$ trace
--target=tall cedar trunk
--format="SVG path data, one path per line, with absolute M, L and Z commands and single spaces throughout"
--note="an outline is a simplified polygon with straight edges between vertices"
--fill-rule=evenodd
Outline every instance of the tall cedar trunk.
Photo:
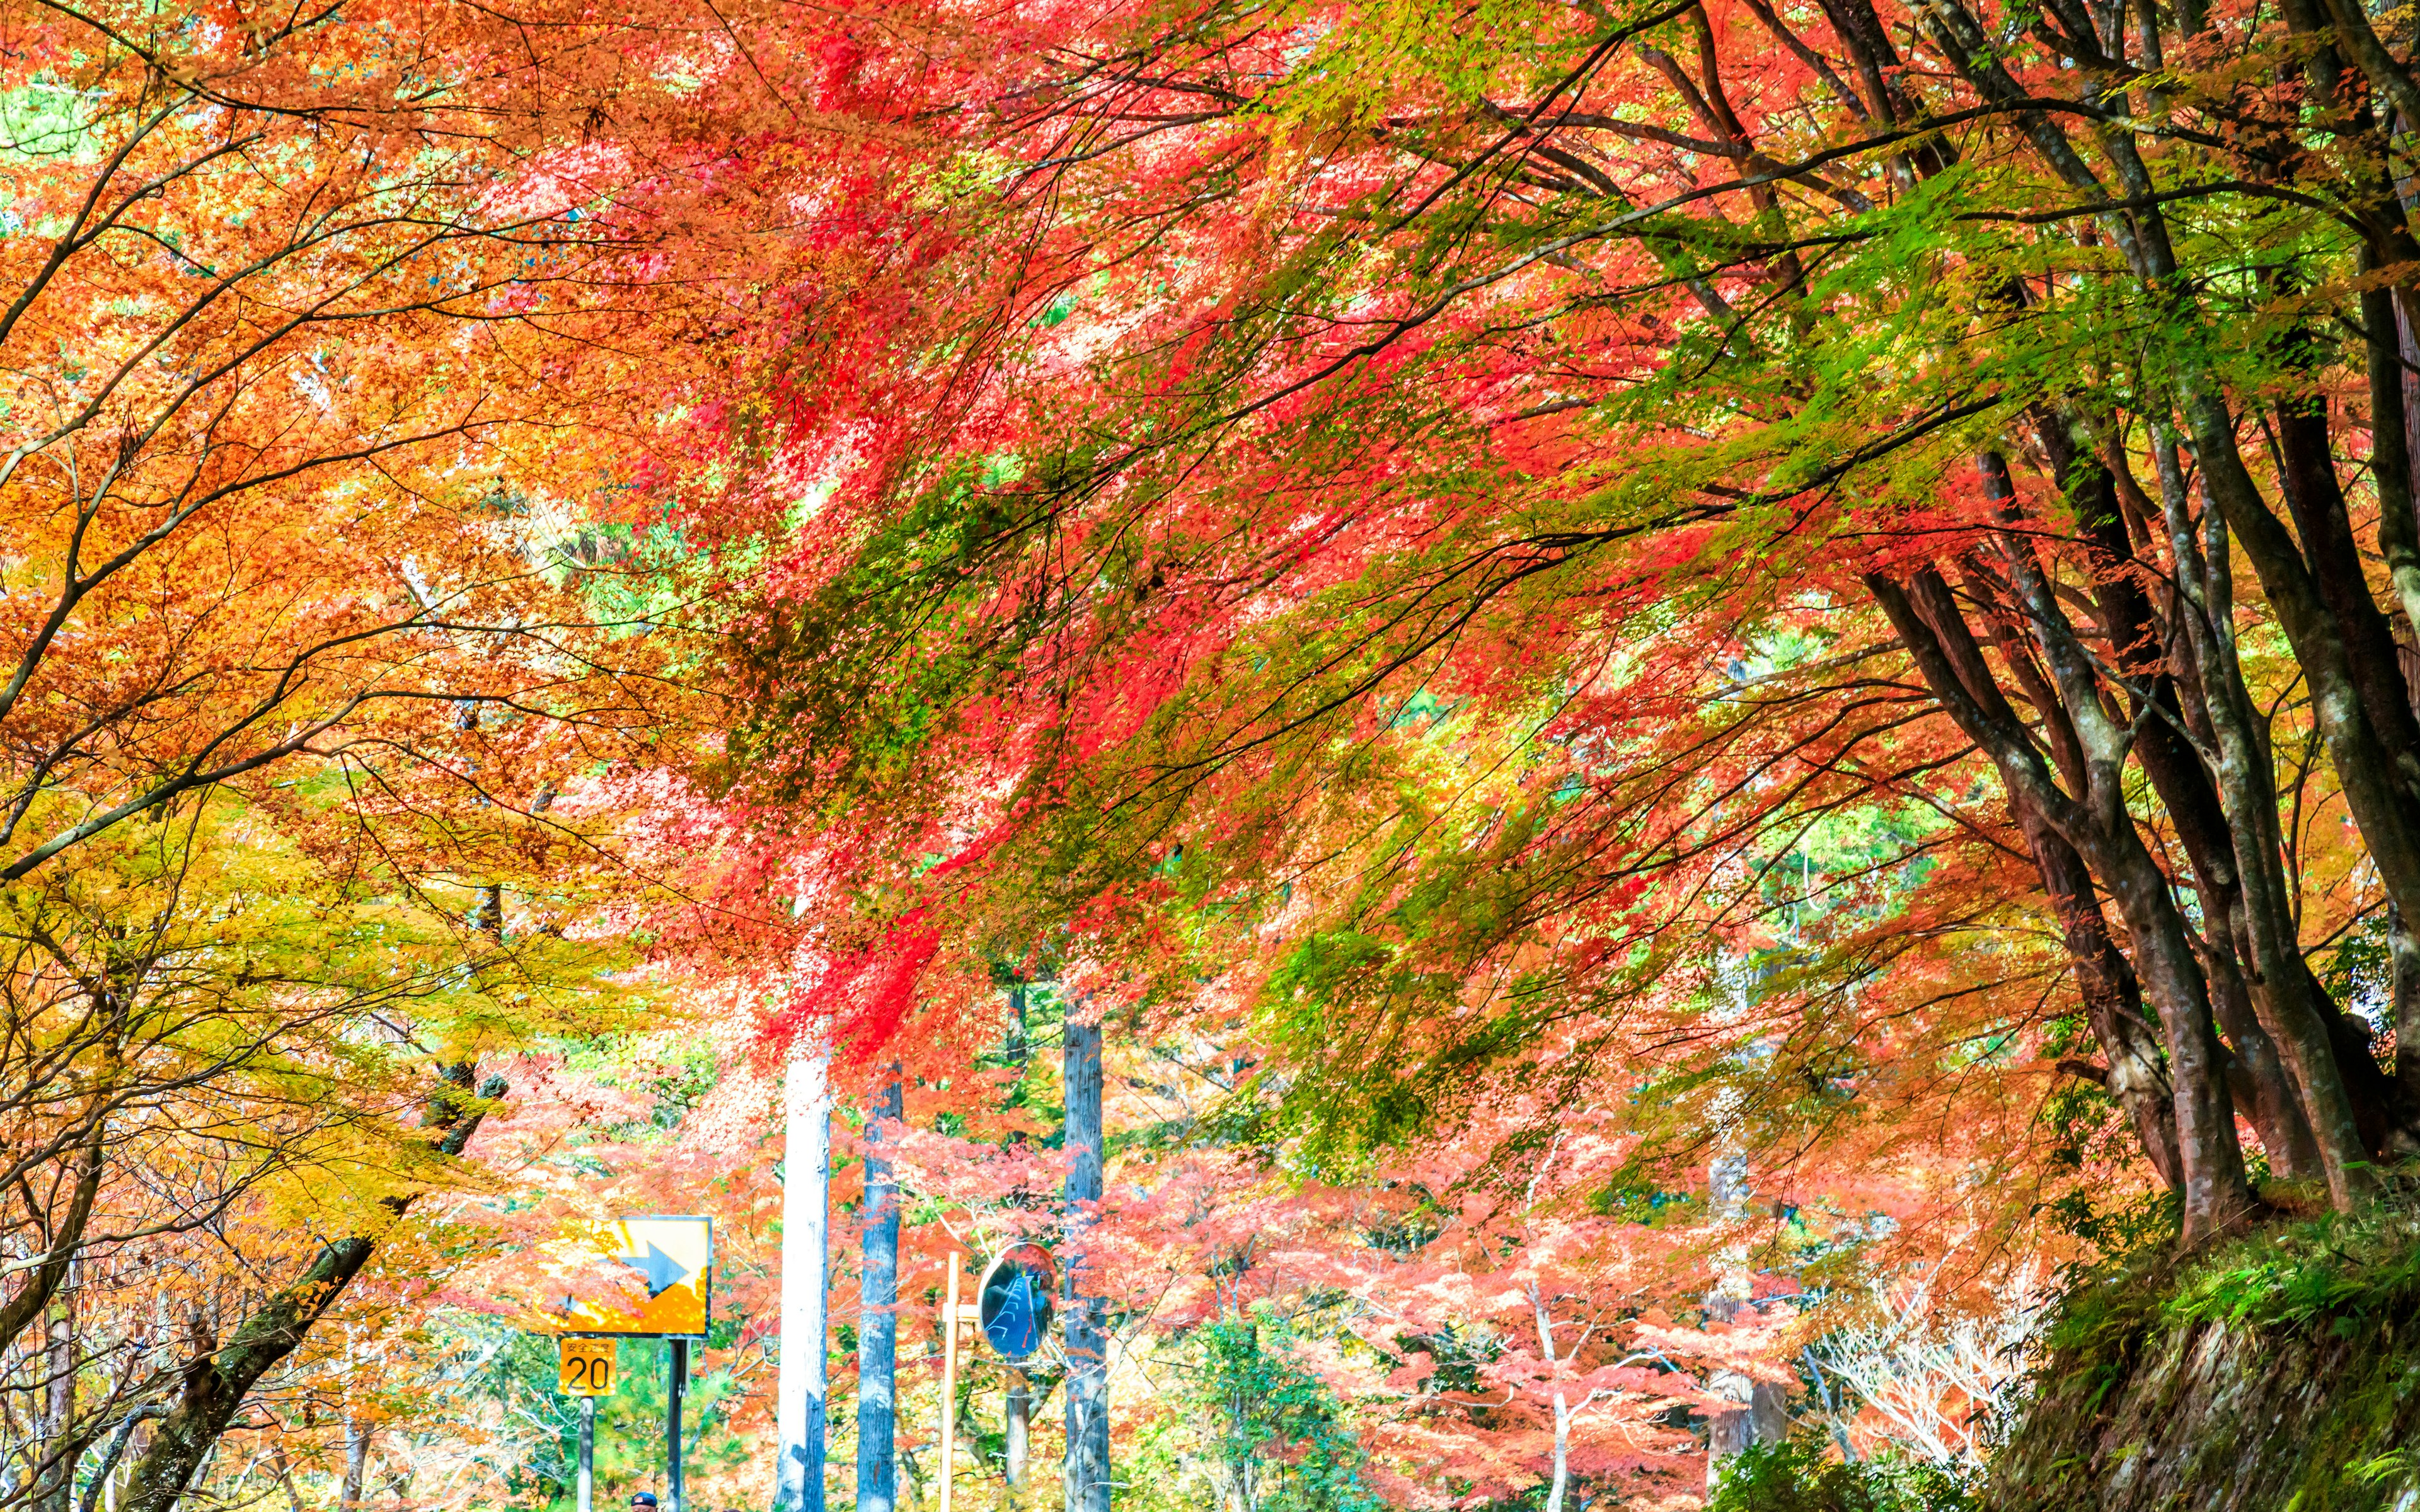
M 234 1419 L 253 1383 L 298 1348 L 317 1321 L 369 1259 L 378 1240 L 364 1233 L 327 1242 L 302 1274 L 245 1319 L 225 1345 L 186 1365 L 178 1399 L 160 1424 L 132 1473 L 125 1505 L 129 1512 L 172 1512 Z M 427 1122 L 442 1131 L 432 1146 L 446 1158 L 458 1156 L 479 1125 L 484 1113 L 464 1103 L 473 1074 L 468 1064 L 444 1067 L 445 1088 L 432 1099 Z M 406 1195 L 380 1201 L 389 1221 L 402 1217 L 415 1198 Z M 492 1102 L 506 1090 L 503 1078 L 491 1077 L 478 1088 L 476 1097 Z
M 861 1268 L 857 1417 L 857 1512 L 892 1512 L 896 1497 L 895 1405 L 898 1250 L 900 1216 L 892 1168 L 881 1147 L 895 1137 L 905 1104 L 899 1067 L 894 1063 L 867 1121 Z
M 774 1503 L 777 1512 L 826 1512 L 825 1462 L 828 1395 L 830 1119 L 829 1050 L 819 1045 L 795 1056 L 786 1068 L 784 1093 L 783 1221 L 782 1253 L 782 1321 L 777 1379 L 778 1463 Z
M 1064 1027 L 1065 1146 L 1067 1158 L 1063 1295 L 1066 1303 L 1063 1341 L 1069 1369 L 1066 1383 L 1066 1440 L 1063 1474 L 1065 1512 L 1108 1512 L 1111 1503 L 1106 1309 L 1082 1247 L 1082 1235 L 1104 1191 L 1102 1031 L 1098 1023 L 1078 1024 L 1072 1012 Z

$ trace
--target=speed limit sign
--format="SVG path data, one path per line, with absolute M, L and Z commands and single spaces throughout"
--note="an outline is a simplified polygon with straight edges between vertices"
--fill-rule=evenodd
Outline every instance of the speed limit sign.
M 615 1341 L 612 1338 L 561 1338 L 558 1390 L 570 1396 L 603 1396 L 611 1394 L 614 1385 Z

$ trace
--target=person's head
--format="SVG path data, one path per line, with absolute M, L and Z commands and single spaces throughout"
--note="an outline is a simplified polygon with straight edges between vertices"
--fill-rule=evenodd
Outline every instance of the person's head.
M 641 1491 L 631 1497 L 631 1506 L 635 1509 L 646 1509 L 651 1512 L 658 1507 L 658 1499 L 652 1492 Z

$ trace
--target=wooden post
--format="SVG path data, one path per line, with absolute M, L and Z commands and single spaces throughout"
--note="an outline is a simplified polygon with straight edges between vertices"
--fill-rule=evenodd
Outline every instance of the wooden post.
M 941 1403 L 939 1512 L 951 1512 L 954 1464 L 954 1392 L 957 1339 L 960 1320 L 959 1296 L 961 1257 L 956 1252 L 950 1252 L 946 1258 L 947 1272 L 942 1317 L 943 1350 L 943 1373 Z

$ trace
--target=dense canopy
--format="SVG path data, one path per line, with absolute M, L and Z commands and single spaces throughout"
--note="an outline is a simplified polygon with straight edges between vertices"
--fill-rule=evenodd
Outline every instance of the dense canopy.
M 2411 17 L 2351 4 L 1944 0 L 1016 5 L 329 1 L 316 9 L 0 4 L 0 1506 L 548 1504 L 568 1497 L 574 1413 L 549 1376 L 562 1233 L 615 1212 L 715 1213 L 721 1310 L 698 1350 L 692 1501 L 782 1498 L 774 1396 L 799 1165 L 798 1067 L 832 1078 L 833 1295 L 865 1310 L 832 1343 L 830 1496 L 931 1495 L 946 1257 L 1043 1239 L 1068 1257 L 1066 1344 L 1031 1388 L 1080 1417 L 1097 1369 L 1121 1504 L 1231 1509 L 1689 1504 L 1740 1450 L 1813 1429 L 1830 1453 L 1978 1474 L 2062 1268 L 2407 1206 L 2420 1135 L 2420 315 L 2411 132 L 2420 103 Z M 661 1345 L 632 1343 L 600 1436 L 600 1486 L 647 1487 Z M 966 1382 L 967 1478 L 1023 1462 L 989 1363 Z

